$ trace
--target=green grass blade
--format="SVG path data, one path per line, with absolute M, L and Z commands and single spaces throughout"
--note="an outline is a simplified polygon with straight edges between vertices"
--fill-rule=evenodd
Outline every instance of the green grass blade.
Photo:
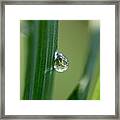
M 94 87 L 91 91 L 92 92 L 89 92 L 87 99 L 98 100 L 100 99 L 100 77 L 98 75 L 95 86 Z M 99 94 L 98 95 L 98 93 L 99 93 Z
M 53 79 L 54 69 L 53 71 L 54 58 L 54 54 L 57 48 L 58 30 L 58 21 L 50 20 L 52 21 L 42 20 L 28 20 L 26 21 L 22 21 L 21 24 L 21 32 L 25 32 L 27 43 L 28 43 L 27 46 L 28 49 L 26 70 L 24 88 L 23 98 L 21 99 L 28 100 L 32 100 L 51 99 Z M 25 26 L 22 25 L 23 22 Z M 21 68 L 22 70 L 22 65 Z
M 69 99 L 73 99 L 75 98 L 79 100 L 84 100 L 91 99 L 89 100 L 96 99 L 100 99 L 100 89 L 99 91 L 100 87 L 99 81 L 100 82 L 98 78 L 100 70 L 100 31 L 98 27 L 96 30 L 92 31 L 91 36 L 91 46 L 87 62 L 86 66 L 84 70 L 84 72 L 80 80 L 80 81 L 73 91 L 68 98 Z M 97 89 L 97 93 L 95 92 Z M 93 98 L 93 94 L 95 94 L 94 96 Z

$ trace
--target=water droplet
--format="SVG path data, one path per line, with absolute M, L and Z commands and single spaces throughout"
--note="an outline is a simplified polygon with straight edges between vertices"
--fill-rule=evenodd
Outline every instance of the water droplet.
M 67 70 L 68 68 L 68 63 L 69 65 L 68 60 L 62 53 L 56 52 L 55 51 L 55 56 L 54 65 L 54 69 L 58 72 L 63 72 Z

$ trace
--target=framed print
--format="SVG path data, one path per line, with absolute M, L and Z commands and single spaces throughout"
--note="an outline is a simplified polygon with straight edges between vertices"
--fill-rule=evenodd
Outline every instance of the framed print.
M 38 1 L 2 1 L 1 4 L 2 11 L 1 12 L 1 81 L 1 119 L 55 119 L 61 118 L 76 119 L 119 119 L 119 12 L 120 6 L 118 0 L 114 1 L 109 1 Z

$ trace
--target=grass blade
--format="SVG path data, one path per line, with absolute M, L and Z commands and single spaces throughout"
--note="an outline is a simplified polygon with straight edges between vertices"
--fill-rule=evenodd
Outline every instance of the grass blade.
M 25 77 L 24 89 L 23 98 L 21 99 L 28 100 L 33 100 L 47 99 L 51 99 L 52 89 L 53 79 L 54 69 L 53 71 L 54 54 L 57 48 L 57 42 L 58 36 L 57 38 L 58 32 L 58 21 L 53 20 L 49 21 L 45 20 L 28 20 L 26 21 L 22 21 L 21 24 L 21 32 L 23 32 L 26 36 L 26 40 L 28 41 L 27 48 L 28 48 L 26 72 Z M 24 22 L 24 27 L 23 25 Z M 21 68 L 22 70 L 22 65 Z
M 91 39 L 91 46 L 87 62 L 86 67 L 85 66 L 84 72 L 81 79 L 80 80 L 80 81 L 68 98 L 70 100 L 75 98 L 79 100 L 94 99 L 100 99 L 100 85 L 99 81 L 100 82 L 98 78 L 100 70 L 100 45 L 99 47 L 100 43 L 100 33 L 99 26 L 98 28 L 92 31 L 91 36 L 92 36 Z M 97 93 L 94 91 L 97 90 Z

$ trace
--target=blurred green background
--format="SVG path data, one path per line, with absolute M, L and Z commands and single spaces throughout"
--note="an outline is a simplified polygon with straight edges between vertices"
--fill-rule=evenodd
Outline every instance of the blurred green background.
M 55 71 L 53 88 L 52 95 L 52 99 L 55 100 L 69 100 L 67 99 L 74 100 L 81 100 L 79 99 L 88 100 L 99 100 L 100 98 L 100 24 L 99 20 L 59 20 L 58 33 L 58 51 L 61 52 L 68 58 L 69 62 L 69 66 L 68 70 L 62 73 L 59 73 Z M 21 32 L 20 49 L 20 67 L 21 65 L 20 74 L 20 90 L 21 100 L 24 91 L 24 87 L 25 75 L 26 75 L 25 70 L 26 72 L 27 55 L 28 49 L 27 49 L 29 41 L 26 41 L 26 35 Z M 26 31 L 23 33 L 27 33 L 27 29 L 23 29 Z M 21 23 L 24 24 L 24 23 L 25 22 Z

